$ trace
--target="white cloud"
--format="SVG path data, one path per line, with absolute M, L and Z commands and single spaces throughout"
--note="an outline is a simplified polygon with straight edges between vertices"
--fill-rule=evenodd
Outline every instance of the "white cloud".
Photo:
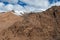
M 60 6 L 60 2 L 55 2 L 57 3 L 50 4 L 48 0 L 19 0 L 26 3 L 29 4 L 23 7 L 21 5 L 17 4 L 18 0 L 1 0 L 2 2 L 0 2 L 0 12 L 1 12 L 5 11 L 3 12 L 8 11 L 14 10 L 16 12 L 15 15 L 17 13 L 18 16 L 21 11 L 21 13 L 26 12 L 38 12 L 41 11 L 39 12 L 44 11 L 50 7 L 55 5 Z M 9 2 L 11 4 L 6 5 L 3 3 L 4 2 Z M 13 5 L 14 4 L 16 5 Z M 21 14 L 20 13 L 20 15 L 21 15 Z
M 14 9 L 12 10 L 23 11 L 24 11 L 24 9 L 21 5 L 17 4 L 15 6 L 14 4 Z
M 14 10 L 13 9 L 14 6 L 11 4 L 9 4 L 5 6 L 5 10 L 8 11 Z
M 0 3 L 0 12 L 4 12 L 5 11 L 4 8 L 5 5 L 1 2 Z
M 4 6 L 4 3 L 0 2 L 0 7 Z
M 26 7 L 28 6 L 29 9 L 34 8 L 32 7 L 37 8 L 46 8 L 50 5 L 49 4 L 48 0 L 19 0 L 21 1 L 28 4 Z M 4 1 L 7 2 L 17 4 L 18 0 L 1 0 L 3 3 Z M 32 8 L 29 8 L 30 7 Z
M 45 11 L 44 7 L 42 10 L 42 8 L 38 8 L 31 6 L 25 6 L 26 13 L 27 12 L 40 12 L 38 11 L 42 12 L 40 11 Z
M 24 9 L 22 6 L 21 6 L 17 4 L 16 3 L 19 1 L 17 0 L 12 1 L 14 0 L 1 0 L 4 2 L 5 1 L 6 2 L 13 3 L 16 5 L 9 4 L 5 6 L 5 10 L 10 11 L 11 10 L 15 10 L 28 12 L 33 11 L 43 11 L 40 9 L 47 9 L 49 5 L 49 4 L 48 0 L 19 0 L 28 4 L 27 7 L 26 5 Z
M 48 0 L 20 0 L 30 5 L 31 6 L 33 6 L 45 8 L 49 6 L 49 4 Z
M 17 4 L 18 0 L 0 0 L 0 1 L 5 2 L 14 3 L 12 4 Z
M 51 6 L 56 6 L 54 5 L 59 6 L 60 6 L 60 2 L 57 2 L 50 5 Z

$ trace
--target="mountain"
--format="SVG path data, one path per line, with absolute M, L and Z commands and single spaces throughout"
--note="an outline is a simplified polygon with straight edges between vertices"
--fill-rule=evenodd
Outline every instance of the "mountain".
M 45 11 L 41 12 L 34 12 L 23 14 L 22 16 L 18 16 L 12 13 L 15 13 L 13 12 L 8 12 L 0 14 L 0 40 L 60 40 L 60 6 L 54 6 L 50 8 Z

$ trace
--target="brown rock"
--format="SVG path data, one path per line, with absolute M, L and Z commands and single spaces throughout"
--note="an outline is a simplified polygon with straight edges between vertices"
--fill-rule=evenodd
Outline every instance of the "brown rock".
M 60 6 L 54 6 L 52 7 L 47 10 L 43 12 L 32 13 L 34 12 L 27 14 L 22 15 L 24 16 L 18 16 L 13 14 L 13 12 L 9 12 L 2 14 L 0 14 L 0 40 L 60 40 Z

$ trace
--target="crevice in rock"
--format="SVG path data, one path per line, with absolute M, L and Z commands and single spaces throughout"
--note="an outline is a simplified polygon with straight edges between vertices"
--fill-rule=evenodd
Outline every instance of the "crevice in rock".
M 53 13 L 53 15 L 55 19 L 57 24 L 58 24 L 57 19 L 57 14 L 56 16 L 57 13 L 57 9 L 55 9 Z
M 55 9 L 53 13 L 54 18 L 56 23 L 55 30 L 56 34 L 55 32 L 56 36 L 55 34 L 56 37 L 55 38 L 54 36 L 55 40 L 59 39 L 57 38 L 58 34 L 57 32 L 58 28 L 57 30 L 58 26 L 57 15 L 57 11 L 59 10 Z
M 56 9 L 53 13 L 54 18 L 56 18 Z

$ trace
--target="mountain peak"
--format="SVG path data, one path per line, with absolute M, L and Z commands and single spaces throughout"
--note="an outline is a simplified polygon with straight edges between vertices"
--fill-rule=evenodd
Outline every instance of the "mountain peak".
M 60 6 L 53 6 L 48 9 L 46 10 L 59 10 L 60 8 Z

